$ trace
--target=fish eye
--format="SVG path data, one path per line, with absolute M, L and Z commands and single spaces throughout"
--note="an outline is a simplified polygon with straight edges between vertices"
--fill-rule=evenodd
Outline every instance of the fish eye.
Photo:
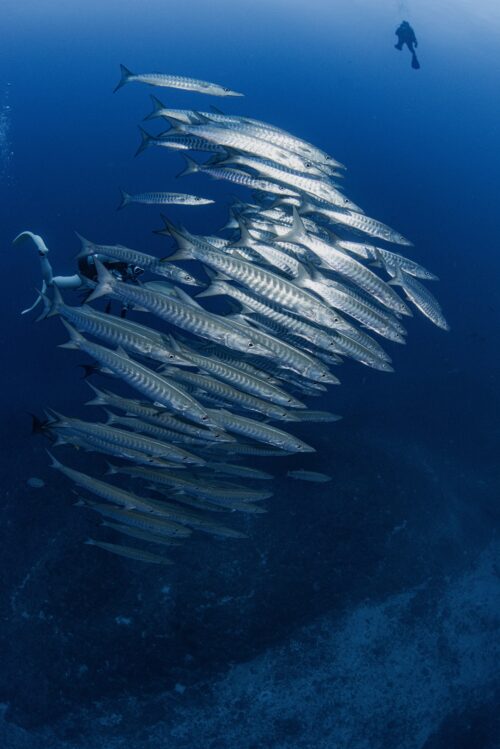
M 251 342 L 248 343 L 248 348 L 253 348 L 254 346 L 255 345 Z
M 280 185 L 279 188 L 280 191 L 283 191 L 285 188 L 284 187 Z
M 225 88 L 223 89 L 225 92 L 229 92 L 231 90 L 229 88 Z
M 308 162 L 305 164 L 306 168 L 311 168 L 312 166 L 313 165 L 309 162 Z
M 195 197 L 195 201 L 197 201 L 197 202 L 201 200 L 201 198 L 197 196 Z

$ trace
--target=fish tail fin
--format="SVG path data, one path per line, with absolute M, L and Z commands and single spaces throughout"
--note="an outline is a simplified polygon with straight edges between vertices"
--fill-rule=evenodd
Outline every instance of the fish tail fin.
M 75 349 L 80 349 L 82 343 L 85 339 L 72 325 L 62 318 L 61 317 L 61 321 L 69 334 L 70 338 L 67 342 L 59 345 L 60 348 Z
M 173 260 L 184 260 L 193 258 L 193 254 L 192 243 L 187 235 L 186 229 L 181 230 L 177 227 L 163 214 L 160 214 L 165 226 L 161 229 L 154 232 L 155 233 L 162 236 L 171 236 L 175 241 L 177 245 L 176 251 L 172 254 L 162 258 L 162 262 L 169 262 Z M 180 290 L 176 289 L 176 293 L 178 294 Z
M 53 455 L 49 450 L 46 450 L 47 453 L 52 461 L 50 467 L 58 470 L 62 468 L 63 466 Z
M 153 109 L 151 113 L 144 118 L 144 121 L 156 118 L 162 115 L 158 113 L 165 109 L 163 104 L 156 96 L 152 95 L 150 97 L 153 105 Z
M 115 280 L 113 276 L 101 262 L 95 257 L 95 267 L 97 271 L 97 285 L 92 292 L 86 299 L 86 303 L 99 298 L 102 296 L 109 295 L 113 290 Z
M 139 125 L 139 130 L 141 137 L 141 142 L 134 155 L 137 156 L 149 147 L 149 146 L 154 139 L 146 130 Z
M 114 475 L 119 473 L 119 468 L 112 464 L 107 461 L 106 460 L 107 466 L 106 475 Z
M 131 202 L 131 195 L 126 192 L 122 189 L 120 188 L 121 197 L 121 201 L 117 208 L 117 210 L 121 210 Z
M 120 64 L 120 70 L 121 76 L 120 80 L 117 85 L 113 91 L 113 93 L 117 91 L 127 83 L 134 74 L 127 68 L 122 64 Z
M 109 425 L 116 424 L 118 420 L 118 417 L 106 408 L 104 408 L 104 412 L 105 412 L 107 418 L 106 425 Z
M 79 253 L 75 257 L 76 260 L 91 255 L 96 254 L 96 245 L 91 241 L 87 239 L 77 232 L 75 232 L 76 236 L 80 240 L 81 244 L 81 248 Z
M 95 395 L 95 397 L 85 403 L 86 406 L 92 405 L 96 406 L 101 405 L 106 405 L 107 403 L 105 393 L 99 389 L 89 382 L 86 382 L 93 391 Z
M 404 280 L 401 267 L 398 265 L 396 265 L 393 277 L 388 281 L 387 280 L 387 284 L 393 286 L 404 286 Z M 377 252 L 378 257 L 380 257 L 380 253 Z
M 304 244 L 307 240 L 308 235 L 301 218 L 295 206 L 292 209 L 293 216 L 292 229 L 279 237 L 279 241 L 287 241 L 299 244 Z
M 186 164 L 184 169 L 175 176 L 178 178 L 199 172 L 201 169 L 200 165 L 189 157 L 185 156 L 184 157 Z

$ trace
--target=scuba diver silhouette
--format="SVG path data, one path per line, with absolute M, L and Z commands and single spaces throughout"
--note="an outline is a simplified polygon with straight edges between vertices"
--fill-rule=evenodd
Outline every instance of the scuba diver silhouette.
M 412 56 L 411 65 L 413 69 L 419 69 L 420 65 L 416 55 L 415 48 L 419 45 L 413 29 L 407 21 L 403 21 L 395 32 L 398 38 L 398 43 L 394 46 L 398 50 L 402 50 L 403 46 L 406 44 Z
M 94 258 L 98 257 L 104 265 L 118 280 L 130 283 L 137 283 L 139 276 L 144 272 L 141 268 L 98 255 L 91 255 L 77 258 L 79 272 L 68 276 L 54 276 L 51 264 L 48 258 L 49 250 L 41 236 L 35 234 L 30 231 L 23 231 L 13 241 L 13 245 L 19 245 L 29 240 L 33 242 L 38 252 L 42 277 L 42 284 L 41 293 L 39 292 L 34 303 L 30 308 L 23 310 L 21 314 L 29 313 L 41 302 L 46 291 L 52 286 L 56 286 L 60 289 L 72 289 L 83 293 L 87 296 L 96 285 L 97 275 Z M 127 310 L 127 306 L 122 306 L 120 316 L 125 317 Z M 105 311 L 110 311 L 111 304 L 109 302 Z

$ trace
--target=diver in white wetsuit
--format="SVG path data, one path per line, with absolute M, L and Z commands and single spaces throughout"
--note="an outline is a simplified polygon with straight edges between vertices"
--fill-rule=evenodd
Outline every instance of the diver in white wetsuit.
M 97 278 L 97 273 L 94 260 L 96 256 L 115 277 L 124 282 L 135 283 L 143 272 L 141 268 L 121 262 L 112 260 L 101 255 L 91 255 L 78 258 L 78 272 L 68 276 L 54 276 L 52 266 L 48 258 L 49 250 L 42 237 L 29 231 L 23 231 L 14 239 L 13 244 L 18 245 L 32 239 L 38 252 L 42 276 L 42 294 L 46 292 L 51 286 L 56 286 L 60 289 L 71 289 L 90 292 L 95 285 Z M 26 314 L 35 308 L 43 297 L 39 293 L 34 303 L 29 309 L 23 310 L 21 314 Z M 126 306 L 120 311 L 123 317 L 126 313 Z

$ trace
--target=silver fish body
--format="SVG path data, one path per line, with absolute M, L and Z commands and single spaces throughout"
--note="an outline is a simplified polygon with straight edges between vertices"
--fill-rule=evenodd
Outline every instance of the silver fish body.
M 178 205 L 197 206 L 213 204 L 213 200 L 183 193 L 161 192 L 153 192 L 141 193 L 132 195 L 121 190 L 122 200 L 119 208 L 122 208 L 131 203 L 138 203 L 150 205 Z
M 240 97 L 244 95 L 228 88 L 215 83 L 188 77 L 159 73 L 144 73 L 136 74 L 127 69 L 124 65 L 120 65 L 121 75 L 121 79 L 113 91 L 116 91 L 129 82 L 139 82 L 144 83 L 158 87 L 179 89 L 187 91 L 223 97 L 234 96 Z

